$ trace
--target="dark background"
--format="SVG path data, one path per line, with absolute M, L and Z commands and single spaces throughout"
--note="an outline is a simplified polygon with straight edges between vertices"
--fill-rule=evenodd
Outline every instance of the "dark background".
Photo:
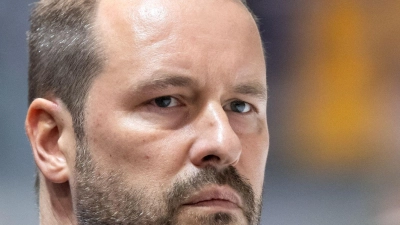
M 399 160 L 400 134 L 400 87 L 399 49 L 400 25 L 400 1 L 364 1 L 292 0 L 284 1 L 262 0 L 249 0 L 249 5 L 260 18 L 260 27 L 267 52 L 269 99 L 268 108 L 271 142 L 264 187 L 264 205 L 261 224 L 282 225 L 351 225 L 366 224 L 391 225 L 400 224 Z M 33 186 L 35 169 L 29 144 L 24 131 L 24 121 L 27 108 L 27 71 L 28 59 L 26 39 L 29 13 L 32 1 L 0 0 L 0 224 L 38 224 L 38 214 Z

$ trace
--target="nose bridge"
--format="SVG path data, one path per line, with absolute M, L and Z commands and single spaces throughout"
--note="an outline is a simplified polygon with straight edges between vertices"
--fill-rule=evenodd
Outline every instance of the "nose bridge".
M 211 130 L 215 132 L 216 137 L 215 141 L 218 143 L 222 144 L 224 142 L 224 138 L 228 138 L 224 134 L 224 132 L 231 130 L 228 118 L 223 110 L 219 110 L 217 107 L 210 104 L 208 107 L 209 109 L 205 111 L 206 115 L 205 119 L 206 125 L 205 123 L 206 126 L 208 121 L 210 128 L 211 126 Z
M 219 103 L 209 103 L 199 115 L 196 125 L 197 135 L 196 140 L 192 147 L 191 154 L 191 161 L 197 166 L 202 167 L 211 164 L 218 167 L 236 164 L 241 153 L 241 144 L 239 139 L 230 124 L 228 116 Z

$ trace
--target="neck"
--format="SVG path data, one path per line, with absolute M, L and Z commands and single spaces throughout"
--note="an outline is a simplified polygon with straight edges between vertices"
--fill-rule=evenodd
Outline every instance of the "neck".
M 70 187 L 68 182 L 60 184 L 53 183 L 45 179 L 41 179 L 39 200 L 40 220 L 40 225 L 76 225 L 77 223 L 72 204 L 72 200 Z

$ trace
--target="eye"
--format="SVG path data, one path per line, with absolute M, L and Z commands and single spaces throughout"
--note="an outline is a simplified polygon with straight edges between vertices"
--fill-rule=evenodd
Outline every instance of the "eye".
M 228 104 L 225 106 L 224 107 L 225 110 L 230 111 L 231 111 L 239 113 L 246 113 L 250 111 L 251 110 L 251 106 L 250 104 L 243 101 L 240 101 L 236 100 L 238 101 L 233 101 Z
M 180 105 L 179 101 L 175 98 L 170 96 L 161 96 L 163 97 L 159 97 L 152 100 L 151 103 L 152 104 L 158 107 L 162 108 L 166 108 L 171 107 L 178 106 Z

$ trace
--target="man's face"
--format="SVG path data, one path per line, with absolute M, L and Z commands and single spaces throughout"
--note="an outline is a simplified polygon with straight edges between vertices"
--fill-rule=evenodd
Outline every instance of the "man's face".
M 264 173 L 269 143 L 266 116 L 266 75 L 264 58 L 259 34 L 251 16 L 239 1 L 229 0 L 173 0 L 123 1 L 119 2 L 104 0 L 99 5 L 96 21 L 95 31 L 103 48 L 106 59 L 103 71 L 94 81 L 88 95 L 85 112 L 85 140 L 79 144 L 76 157 L 75 177 L 71 179 L 74 205 L 80 224 L 253 224 L 258 222 Z

